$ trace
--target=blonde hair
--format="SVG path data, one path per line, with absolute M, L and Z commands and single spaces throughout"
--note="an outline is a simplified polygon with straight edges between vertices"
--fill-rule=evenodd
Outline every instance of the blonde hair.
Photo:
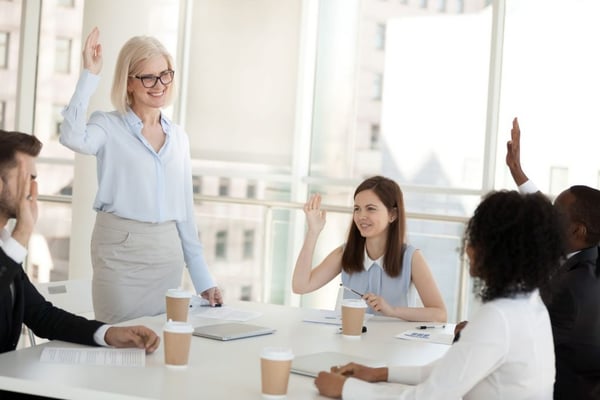
M 173 58 L 163 45 L 156 38 L 148 36 L 136 36 L 128 40 L 121 49 L 116 64 L 111 94 L 111 101 L 116 110 L 121 114 L 125 114 L 132 101 L 132 98 L 127 89 L 129 77 L 140 73 L 144 63 L 148 60 L 156 56 L 163 56 L 167 62 L 169 69 L 174 70 L 174 65 Z M 175 95 L 176 91 L 175 80 L 172 81 L 166 95 L 166 105 L 170 105 Z

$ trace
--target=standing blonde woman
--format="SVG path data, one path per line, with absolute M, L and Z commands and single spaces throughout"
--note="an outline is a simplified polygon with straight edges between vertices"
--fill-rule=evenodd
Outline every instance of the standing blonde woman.
M 195 224 L 189 144 L 187 135 L 181 128 L 170 121 L 161 109 L 171 103 L 175 91 L 173 59 L 163 45 L 153 37 L 137 36 L 127 41 L 120 51 L 115 70 L 111 98 L 115 111 L 107 112 L 95 111 L 86 122 L 88 103 L 98 84 L 102 67 L 102 47 L 99 41 L 99 30 L 95 27 L 87 38 L 83 50 L 83 70 L 72 99 L 63 112 L 64 120 L 61 129 L 60 143 L 77 152 L 96 156 L 97 166 L 98 189 L 93 206 L 97 213 L 91 244 L 93 270 L 92 291 L 95 315 L 98 319 L 113 323 L 146 315 L 160 314 L 165 311 L 164 296 L 167 289 L 180 286 L 184 262 L 186 264 L 196 291 L 209 300 L 211 305 L 222 302 L 222 296 L 207 267 Z

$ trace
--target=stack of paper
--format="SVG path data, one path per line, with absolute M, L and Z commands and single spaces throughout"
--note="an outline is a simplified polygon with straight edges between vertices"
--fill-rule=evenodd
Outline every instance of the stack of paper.
M 454 336 L 452 333 L 440 332 L 435 332 L 432 330 L 408 330 L 394 336 L 401 339 L 417 341 L 434 343 L 451 345 L 453 341 Z

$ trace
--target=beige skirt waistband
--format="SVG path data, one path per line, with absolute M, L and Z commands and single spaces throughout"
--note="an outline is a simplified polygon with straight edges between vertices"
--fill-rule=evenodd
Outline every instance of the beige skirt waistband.
M 96 220 L 96 225 L 107 228 L 126 231 L 134 233 L 146 233 L 151 232 L 158 233 L 170 231 L 175 227 L 175 221 L 168 221 L 160 223 L 155 223 L 145 222 L 123 218 L 111 213 L 101 212 L 103 211 L 97 211 Z

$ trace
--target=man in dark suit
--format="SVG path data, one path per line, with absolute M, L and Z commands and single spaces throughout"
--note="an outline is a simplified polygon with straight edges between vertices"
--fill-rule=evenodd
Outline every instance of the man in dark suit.
M 556 274 L 551 278 L 548 288 L 541 294 L 548 309 L 552 325 L 555 348 L 556 364 L 555 399 L 600 399 L 600 260 L 598 256 L 600 239 L 600 191 L 586 186 L 577 185 L 565 190 L 555 200 L 554 205 L 565 218 L 566 225 L 567 259 Z M 520 131 L 517 119 L 515 117 L 510 140 L 507 144 L 506 162 L 513 178 L 520 191 L 530 192 L 538 190 L 523 172 L 520 162 Z
M 26 248 L 37 219 L 37 191 L 35 159 L 42 147 L 41 142 L 34 136 L 18 132 L 9 132 L 0 130 L 0 353 L 16 349 L 23 322 L 39 337 L 68 341 L 88 345 L 100 345 L 144 348 L 147 353 L 154 352 L 161 341 L 154 331 L 144 326 L 115 327 L 74 315 L 58 308 L 47 302 L 31 283 L 22 267 L 23 262 L 27 252 Z M 15 218 L 14 229 L 10 233 L 5 227 L 9 220 Z

